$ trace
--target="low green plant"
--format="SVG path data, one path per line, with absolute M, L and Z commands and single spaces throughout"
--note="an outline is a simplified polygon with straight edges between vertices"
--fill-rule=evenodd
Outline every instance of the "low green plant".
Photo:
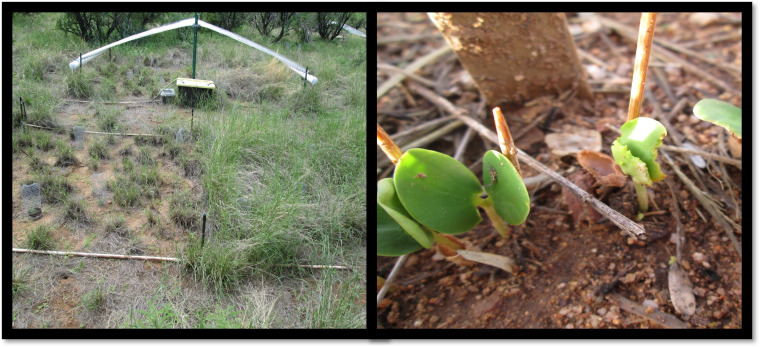
M 102 309 L 106 302 L 106 297 L 108 293 L 107 289 L 106 289 L 102 279 L 101 279 L 93 290 L 85 294 L 82 298 L 80 304 L 84 307 L 90 310 L 95 310 Z
M 26 232 L 25 246 L 29 249 L 44 250 L 49 250 L 54 249 L 55 243 L 51 232 L 51 228 L 47 225 L 41 225 Z
M 108 151 L 106 144 L 102 141 L 98 139 L 96 139 L 92 144 L 89 149 L 89 152 L 90 156 L 95 158 L 102 159 L 107 159 L 109 158 Z
M 152 227 L 156 226 L 160 224 L 160 216 L 158 212 L 152 209 L 146 209 L 145 211 L 146 219 L 148 223 L 148 225 Z
M 51 149 L 55 146 L 53 141 L 49 133 L 42 131 L 35 132 L 35 137 L 34 141 L 35 143 L 35 147 L 43 151 L 47 151 Z
M 99 167 L 99 159 L 97 155 L 91 155 L 90 159 L 89 166 L 92 171 L 97 171 Z
M 112 109 L 107 109 L 99 110 L 96 112 L 97 122 L 98 126 L 101 131 L 106 132 L 114 132 L 118 130 L 119 126 L 117 118 L 118 112 L 116 109 Z
M 662 180 L 666 177 L 655 160 L 657 156 L 657 149 L 662 145 L 662 141 L 667 132 L 664 126 L 656 120 L 645 117 L 638 117 L 627 122 L 621 126 L 621 136 L 614 141 L 611 147 L 611 151 L 616 162 L 623 172 L 632 177 L 639 204 L 639 219 L 643 218 L 643 212 L 648 211 L 648 198 L 647 187 L 658 181 Z
M 197 203 L 191 196 L 188 191 L 183 190 L 173 195 L 169 202 L 170 209 L 169 216 L 174 223 L 176 225 L 186 230 L 198 230 L 200 223 L 200 215 L 197 210 Z
M 125 157 L 126 158 L 122 158 L 122 168 L 124 173 L 130 173 L 133 171 L 134 167 L 134 165 L 130 159 Z
M 242 279 L 248 274 L 252 273 L 250 265 L 241 251 L 232 245 L 222 243 L 206 244 L 202 248 L 200 240 L 193 235 L 191 235 L 186 246 L 183 250 L 181 258 L 186 269 L 195 276 L 218 293 L 228 292 L 235 289 Z
M 67 73 L 65 79 L 66 91 L 69 96 L 77 98 L 88 99 L 93 96 L 93 79 L 90 72 L 85 69 L 85 71 L 78 71 Z
M 87 225 L 91 224 L 91 218 L 85 207 L 84 203 L 78 199 L 68 199 L 64 205 L 64 218 L 66 221 L 79 223 L 80 224 Z
M 76 158 L 73 147 L 68 144 L 64 142 L 60 141 L 57 144 L 57 149 L 56 160 L 55 165 L 61 167 L 73 165 L 78 165 L 80 161 Z
M 19 295 L 23 294 L 24 292 L 28 290 L 28 286 L 29 282 L 28 277 L 31 269 L 27 268 L 20 271 L 16 265 L 17 264 L 13 264 L 12 269 L 12 296 L 14 299 Z
M 136 183 L 128 177 L 123 175 L 118 175 L 113 185 L 114 201 L 117 205 L 124 207 L 130 207 L 136 205 L 141 195 L 141 189 L 137 183 Z
M 729 103 L 720 100 L 712 99 L 703 99 L 696 103 L 693 109 L 693 113 L 700 119 L 723 127 L 740 139 L 742 138 L 742 110 L 739 108 Z
M 87 236 L 86 235 L 85 241 L 83 245 L 83 249 L 86 249 L 91 243 L 98 235 L 96 234 L 91 234 Z
M 124 216 L 119 214 L 120 215 L 112 215 L 106 218 L 104 230 L 106 234 L 115 234 L 123 237 L 129 235 L 129 230 L 126 224 L 126 220 Z
M 394 177 L 379 181 L 377 202 L 378 220 L 377 229 L 378 255 L 397 256 L 432 246 L 435 241 L 444 241 L 437 233 L 456 235 L 470 230 L 482 220 L 477 208 L 483 208 L 490 217 L 499 232 L 505 228 L 500 224 L 502 219 L 512 225 L 523 224 L 529 212 L 529 200 L 526 188 L 513 164 L 503 154 L 492 150 L 484 155 L 483 186 L 469 169 L 458 161 L 442 153 L 424 149 L 410 149 L 402 155 L 396 167 Z M 484 189 L 489 196 L 481 198 Z
M 43 202 L 50 204 L 56 204 L 65 201 L 73 191 L 73 187 L 64 176 L 48 174 L 44 174 L 36 178 L 40 183 Z
M 141 329 L 153 328 L 154 329 L 164 329 L 175 328 L 179 322 L 179 318 L 177 312 L 173 309 L 171 305 L 165 305 L 159 308 L 155 307 L 152 299 L 148 299 L 148 310 L 138 310 L 138 313 L 142 314 L 144 318 L 138 320 L 135 316 L 134 309 L 130 309 L 129 323 L 129 327 Z

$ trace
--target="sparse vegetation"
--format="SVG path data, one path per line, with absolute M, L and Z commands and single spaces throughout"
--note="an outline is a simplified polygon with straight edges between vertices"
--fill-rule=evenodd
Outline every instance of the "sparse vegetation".
M 44 203 L 53 204 L 57 204 L 67 200 L 69 195 L 73 192 L 73 187 L 69 181 L 63 176 L 48 174 L 42 174 L 44 175 L 36 176 L 35 180 L 40 182 L 42 198 Z

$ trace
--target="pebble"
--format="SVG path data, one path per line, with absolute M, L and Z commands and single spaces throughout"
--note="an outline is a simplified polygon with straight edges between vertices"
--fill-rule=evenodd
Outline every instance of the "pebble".
M 624 284 L 628 284 L 634 282 L 636 279 L 636 275 L 633 273 L 629 273 L 625 275 L 625 277 L 621 280 Z
M 565 328 L 568 329 L 574 329 L 575 327 L 572 323 L 568 323 L 570 324 L 567 324 Z
M 696 252 L 692 254 L 692 259 L 697 263 L 701 263 L 705 261 L 705 256 L 703 253 L 699 252 Z
M 589 318 L 592 328 L 597 328 L 599 327 L 602 320 L 603 319 L 599 316 L 592 314 Z
M 420 319 L 419 319 L 414 322 L 414 326 L 418 328 L 421 327 L 422 327 L 423 321 Z
M 681 266 L 682 266 L 684 270 L 688 271 L 691 270 L 691 267 L 688 261 L 684 259 L 684 260 L 681 261 Z
M 439 321 L 440 319 L 440 317 L 436 315 L 433 315 L 430 320 L 431 323 L 435 323 Z
M 558 289 L 562 289 L 566 287 L 567 284 L 563 282 L 564 283 L 560 283 L 557 287 Z
M 634 244 L 636 241 L 636 240 L 630 237 L 627 240 L 627 244 L 630 245 Z
M 716 290 L 716 293 L 721 296 L 724 296 L 726 293 L 725 289 L 721 287 Z
M 597 310 L 597 314 L 599 314 L 601 316 L 605 316 L 606 312 L 607 314 L 607 309 L 603 307 Z
M 706 289 L 705 288 L 697 287 L 693 289 L 693 293 L 697 296 L 702 297 L 704 297 L 706 293 Z
M 378 308 L 386 308 L 390 306 L 393 302 L 392 300 L 388 298 L 383 298 L 378 305 Z
M 612 271 L 615 269 L 616 265 L 616 263 L 610 263 L 610 265 L 608 267 L 609 270 Z
M 706 304 L 709 305 L 711 305 L 719 299 L 717 296 L 711 295 L 712 296 L 708 296 Z
M 709 264 L 707 261 L 703 261 L 705 262 L 702 262 L 702 266 L 709 269 L 711 268 L 710 262 Z

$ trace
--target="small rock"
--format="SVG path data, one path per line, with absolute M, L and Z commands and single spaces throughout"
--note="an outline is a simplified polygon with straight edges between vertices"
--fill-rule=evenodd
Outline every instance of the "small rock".
M 558 315 L 564 316 L 570 313 L 570 309 L 568 307 L 564 307 L 560 309 L 558 313 L 560 314 Z
M 585 33 L 591 33 L 596 32 L 602 28 L 601 23 L 597 20 L 591 19 L 585 21 L 581 23 L 582 28 Z
M 557 289 L 561 289 L 565 288 L 567 284 L 563 282 L 564 283 L 560 283 L 557 287 Z
M 711 305 L 716 302 L 719 298 L 717 296 L 711 295 L 712 296 L 708 296 L 707 299 L 706 303 L 707 305 Z
M 393 302 L 392 300 L 388 298 L 383 298 L 378 305 L 378 308 L 385 308 L 390 307 Z
M 592 314 L 589 318 L 590 323 L 593 329 L 594 327 L 595 329 L 599 327 L 602 321 L 602 318 L 599 316 Z
M 570 323 L 568 324 L 567 324 L 565 328 L 568 329 L 573 329 L 575 328 L 574 324 Z
M 616 263 L 610 263 L 609 267 L 608 265 L 608 270 L 613 271 L 615 269 L 616 265 Z
M 694 24 L 704 27 L 717 22 L 720 18 L 720 14 L 711 12 L 712 13 L 694 13 L 689 16 L 689 21 Z
M 628 237 L 627 240 L 627 244 L 629 245 L 633 245 L 636 241 L 636 240 L 630 237 Z
M 436 315 L 433 315 L 430 320 L 430 323 L 435 323 L 439 321 L 440 319 L 440 317 Z
M 708 269 L 712 268 L 711 267 L 710 263 L 706 261 L 703 261 L 702 264 L 702 266 Z
M 692 259 L 697 263 L 701 263 L 705 261 L 706 259 L 704 254 L 700 252 L 696 252 L 692 254 Z
M 726 293 L 725 289 L 721 287 L 716 290 L 716 293 L 721 296 L 724 296 Z
M 693 289 L 693 293 L 697 296 L 702 297 L 704 297 L 706 293 L 706 289 L 705 288 L 697 287 Z
M 596 65 L 586 64 L 588 65 L 584 65 L 585 68 L 589 75 L 590 76 L 595 80 L 601 80 L 605 79 L 606 75 L 606 71 L 602 68 Z
M 658 307 L 657 303 L 653 300 L 649 299 L 646 299 L 642 304 L 643 306 L 652 308 L 656 308 Z
M 416 320 L 413 324 L 416 328 L 422 327 L 423 321 L 422 319 L 420 319 Z
M 684 260 L 681 261 L 681 266 L 682 266 L 684 270 L 689 271 L 691 269 L 690 265 L 688 261 L 684 259 Z
M 621 280 L 624 284 L 628 284 L 634 282 L 636 279 L 636 275 L 633 273 L 629 273 L 625 275 L 625 277 Z

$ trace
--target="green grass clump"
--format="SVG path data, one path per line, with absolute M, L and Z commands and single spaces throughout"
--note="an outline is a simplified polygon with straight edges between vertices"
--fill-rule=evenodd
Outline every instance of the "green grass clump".
M 145 211 L 146 219 L 148 223 L 149 226 L 153 227 L 159 225 L 161 221 L 160 216 L 158 212 L 152 209 L 146 209 Z
M 56 162 L 55 163 L 56 166 L 63 167 L 73 165 L 78 165 L 79 161 L 76 157 L 74 153 L 73 147 L 65 142 L 59 141 L 57 144 Z
M 105 223 L 105 227 L 104 229 L 106 234 L 115 234 L 123 237 L 129 235 L 129 230 L 126 225 L 126 220 L 123 215 L 117 215 L 113 216 L 106 217 Z
M 35 147 L 43 151 L 47 151 L 51 149 L 55 146 L 52 138 L 49 133 L 42 131 L 37 131 L 35 134 Z
M 26 123 L 53 128 L 60 127 L 53 117 L 55 107 L 59 104 L 60 99 L 54 95 L 50 88 L 43 83 L 36 83 L 22 80 L 18 85 L 18 89 L 14 89 L 14 109 L 20 108 L 18 97 L 23 98 L 26 111 Z
M 71 73 L 66 74 L 65 82 L 67 95 L 76 98 L 89 99 L 94 95 L 93 88 L 94 80 L 88 70 L 82 71 L 79 69 Z
M 19 295 L 28 290 L 29 281 L 28 277 L 30 270 L 29 268 L 22 270 L 18 270 L 16 265 L 13 263 L 12 270 L 12 293 L 14 299 Z
M 323 110 L 322 99 L 319 87 L 306 86 L 307 87 L 293 94 L 289 101 L 290 114 L 297 117 L 304 116 L 318 116 Z
M 153 158 L 152 157 L 149 149 L 145 147 L 139 147 L 138 152 L 136 155 L 135 160 L 139 163 L 143 165 L 149 166 L 153 166 L 155 163 Z
M 69 222 L 73 222 L 84 225 L 87 225 L 91 224 L 91 218 L 85 207 L 83 202 L 78 199 L 68 199 L 64 205 L 64 212 L 63 216 L 65 220 Z
M 106 146 L 106 145 L 103 141 L 99 140 L 95 140 L 90 147 L 89 152 L 90 156 L 94 158 L 101 159 L 109 159 L 108 150 Z
M 184 249 L 182 259 L 186 269 L 197 277 L 205 284 L 214 289 L 219 293 L 231 291 L 236 288 L 240 281 L 252 272 L 250 265 L 244 258 L 239 250 L 232 246 L 221 244 L 207 244 L 202 248 L 200 242 L 196 237 L 192 236 L 188 244 Z
M 40 182 L 42 198 L 43 198 L 43 202 L 50 204 L 56 204 L 67 200 L 68 196 L 73 192 L 73 187 L 64 176 L 48 174 L 44 174 L 36 177 L 36 180 Z
M 41 160 L 39 156 L 31 156 L 29 164 L 30 172 L 35 173 L 43 174 L 47 173 L 47 167 L 43 161 Z
M 169 203 L 170 209 L 170 218 L 176 225 L 186 230 L 199 230 L 200 222 L 201 217 L 197 210 L 197 203 L 189 193 L 188 191 L 180 191 L 172 196 Z
M 49 226 L 45 225 L 41 225 L 36 228 L 26 232 L 25 247 L 29 249 L 42 250 L 49 250 L 54 249 L 55 244 L 51 230 Z
M 114 202 L 118 205 L 124 207 L 131 207 L 136 205 L 142 193 L 140 186 L 126 176 L 118 176 L 113 186 L 114 196 Z
M 115 132 L 118 128 L 119 124 L 117 118 L 119 111 L 113 108 L 109 108 L 105 109 L 96 111 L 97 123 L 100 130 L 104 132 Z
M 122 168 L 124 173 L 130 173 L 133 171 L 134 167 L 134 165 L 130 158 L 122 158 Z
M 83 296 L 80 303 L 82 307 L 84 307 L 90 310 L 97 310 L 103 308 L 106 302 L 107 291 L 104 285 L 102 280 L 99 280 L 97 286 L 91 291 L 90 291 Z
M 27 130 L 28 131 L 23 131 L 19 132 L 17 138 L 19 147 L 23 149 L 28 147 L 32 147 L 34 144 L 34 136 L 32 132 Z

